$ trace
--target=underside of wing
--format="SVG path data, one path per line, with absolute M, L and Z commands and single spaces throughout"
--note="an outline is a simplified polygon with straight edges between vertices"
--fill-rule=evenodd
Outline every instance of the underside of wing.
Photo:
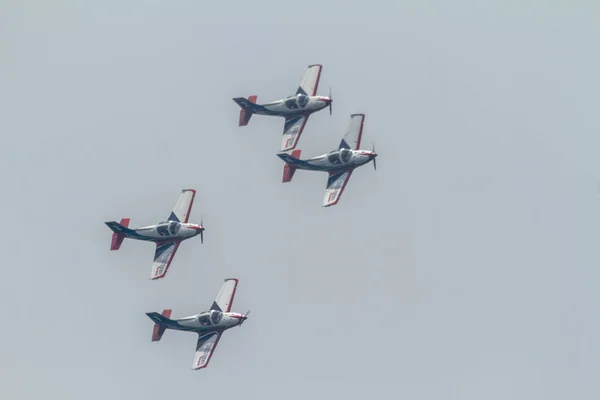
M 322 65 L 310 65 L 305 73 L 305 74 L 297 91 L 297 94 L 301 93 L 310 96 L 315 96 L 317 92 L 321 73 Z
M 363 114 L 354 114 L 350 116 L 350 121 L 345 134 L 342 139 L 340 143 L 339 148 L 345 148 L 354 150 L 358 150 L 360 147 L 363 130 L 365 115 Z
M 238 279 L 234 278 L 225 280 L 210 310 L 218 310 L 224 312 L 230 312 L 235 295 L 238 283 Z
M 353 170 L 345 170 L 343 171 L 335 172 L 331 172 L 329 175 L 323 203 L 322 206 L 325 207 L 332 206 L 337 204 L 344 190 L 347 183 L 351 176 Z
M 291 150 L 295 148 L 301 135 L 305 125 L 308 119 L 308 115 L 297 115 L 285 119 L 285 122 L 281 146 L 281 151 L 283 152 Z
M 172 221 L 178 221 L 184 223 L 188 222 L 195 196 L 197 190 L 191 189 L 186 189 L 182 191 L 182 192 L 173 210 L 168 219 Z
M 213 331 L 213 332 L 204 333 L 200 333 L 198 337 L 194 359 L 193 365 L 192 369 L 195 370 L 207 367 L 209 362 L 221 336 L 222 332 Z
M 152 266 L 151 279 L 153 280 L 163 278 L 166 274 L 175 254 L 180 243 L 175 241 L 168 242 L 158 243 L 155 251 L 154 260 Z

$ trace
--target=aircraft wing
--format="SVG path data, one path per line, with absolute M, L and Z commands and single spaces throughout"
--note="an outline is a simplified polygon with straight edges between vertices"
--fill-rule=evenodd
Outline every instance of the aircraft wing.
M 330 172 L 329 177 L 326 188 L 324 200 L 322 206 L 325 207 L 332 206 L 337 204 L 342 194 L 347 183 L 350 178 L 353 171 L 351 170 L 342 170 L 344 171 Z
M 173 210 L 168 219 L 168 220 L 173 221 L 178 221 L 184 223 L 188 223 L 189 217 L 194 199 L 195 198 L 196 190 L 192 189 L 183 190 Z
M 322 67 L 322 65 L 316 64 L 314 65 L 310 65 L 307 70 L 296 93 L 297 94 L 305 94 L 309 96 L 315 96 L 318 88 Z
M 163 278 L 166 274 L 180 243 L 179 241 L 171 241 L 165 242 L 158 243 L 155 251 L 154 260 L 152 265 L 151 278 L 153 280 Z
M 339 148 L 345 148 L 354 150 L 358 150 L 360 147 L 364 124 L 365 114 L 354 114 L 350 116 L 350 121 L 345 134 L 342 139 L 340 143 Z
M 306 123 L 308 119 L 308 115 L 296 115 L 291 117 L 286 117 L 285 122 L 281 146 L 281 151 L 283 152 L 291 150 L 295 148 Z
M 236 291 L 238 280 L 239 279 L 234 278 L 230 279 L 226 279 L 223 284 L 210 310 L 218 310 L 224 312 L 230 312 Z
M 221 336 L 223 332 L 215 331 L 207 332 L 199 333 L 196 348 L 192 369 L 196 370 L 207 367 L 209 362 Z

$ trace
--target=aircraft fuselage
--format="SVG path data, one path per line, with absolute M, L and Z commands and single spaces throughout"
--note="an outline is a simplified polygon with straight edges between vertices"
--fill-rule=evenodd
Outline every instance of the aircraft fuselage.
M 153 225 L 147 226 L 134 229 L 124 234 L 127 238 L 139 240 L 158 242 L 180 240 L 180 241 L 188 239 L 198 235 L 205 229 L 199 225 L 190 223 L 182 223 L 175 221 L 168 221 Z
M 169 320 L 169 322 L 160 322 L 169 329 L 193 332 L 201 333 L 205 331 L 213 331 L 217 330 L 222 331 L 232 328 L 241 324 L 247 318 L 244 314 L 229 312 L 223 312 L 212 310 L 195 315 L 173 320 Z
M 256 114 L 286 117 L 301 114 L 310 114 L 325 108 L 331 103 L 331 99 L 321 96 L 310 96 L 299 94 L 287 98 L 264 104 L 253 107 L 252 112 Z
M 353 169 L 368 163 L 378 155 L 372 151 L 362 150 L 338 149 L 329 153 L 308 159 L 304 160 L 294 160 L 286 159 L 287 162 L 296 169 L 323 171 L 335 171 L 345 169 Z

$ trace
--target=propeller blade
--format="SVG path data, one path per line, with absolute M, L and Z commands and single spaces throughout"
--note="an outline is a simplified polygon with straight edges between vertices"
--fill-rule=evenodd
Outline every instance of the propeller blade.
M 201 240 L 201 244 L 203 244 L 203 238 L 204 226 L 203 221 L 203 217 L 201 214 L 201 221 L 200 225 L 202 229 L 201 234 L 200 232 Z
M 329 100 L 330 98 L 329 107 L 330 115 L 332 115 L 332 90 L 330 86 L 329 88 Z

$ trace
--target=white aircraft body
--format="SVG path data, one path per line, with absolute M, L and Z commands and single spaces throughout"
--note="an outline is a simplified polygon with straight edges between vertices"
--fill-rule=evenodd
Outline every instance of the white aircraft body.
M 295 95 L 269 103 L 260 105 L 256 103 L 257 95 L 249 96 L 247 99 L 242 97 L 233 99 L 241 108 L 239 120 L 239 126 L 246 126 L 253 114 L 284 117 L 285 121 L 281 146 L 281 151 L 287 151 L 295 148 L 310 114 L 323 109 L 329 105 L 331 115 L 331 105 L 332 101 L 331 97 L 316 96 L 322 68 L 322 65 L 315 64 L 309 66 L 297 90 Z
M 241 325 L 246 320 L 249 313 L 243 314 L 230 312 L 238 283 L 238 279 L 234 278 L 225 280 L 210 310 L 196 315 L 174 320 L 170 319 L 171 309 L 164 310 L 161 315 L 155 312 L 147 313 L 148 317 L 154 321 L 155 325 L 153 330 L 152 341 L 159 341 L 164 333 L 166 329 L 178 330 L 197 333 L 198 335 L 195 354 L 192 369 L 195 370 L 207 367 L 209 362 L 223 332 L 228 329 Z
M 285 162 L 282 182 L 289 182 L 293 179 L 294 174 L 297 169 L 328 172 L 329 176 L 326 188 L 324 200 L 322 206 L 326 207 L 334 205 L 338 203 L 347 183 L 351 176 L 354 169 L 372 161 L 376 169 L 376 163 L 375 159 L 377 155 L 374 148 L 370 151 L 359 149 L 361 141 L 365 116 L 364 114 L 352 114 L 347 130 L 340 143 L 339 147 L 329 153 L 305 160 L 300 159 L 301 150 L 294 150 L 291 154 L 283 153 L 276 154 Z
M 156 280 L 164 277 L 181 242 L 196 236 L 199 234 L 203 243 L 203 233 L 205 229 L 202 225 L 188 223 L 189 217 L 195 196 L 196 192 L 194 189 L 184 189 L 181 194 L 167 221 L 154 225 L 147 226 L 135 229 L 129 229 L 130 218 L 121 219 L 120 223 L 113 221 L 104 223 L 113 231 L 111 246 L 110 250 L 118 250 L 125 238 L 138 240 L 156 242 L 156 248 L 151 273 L 151 279 Z

